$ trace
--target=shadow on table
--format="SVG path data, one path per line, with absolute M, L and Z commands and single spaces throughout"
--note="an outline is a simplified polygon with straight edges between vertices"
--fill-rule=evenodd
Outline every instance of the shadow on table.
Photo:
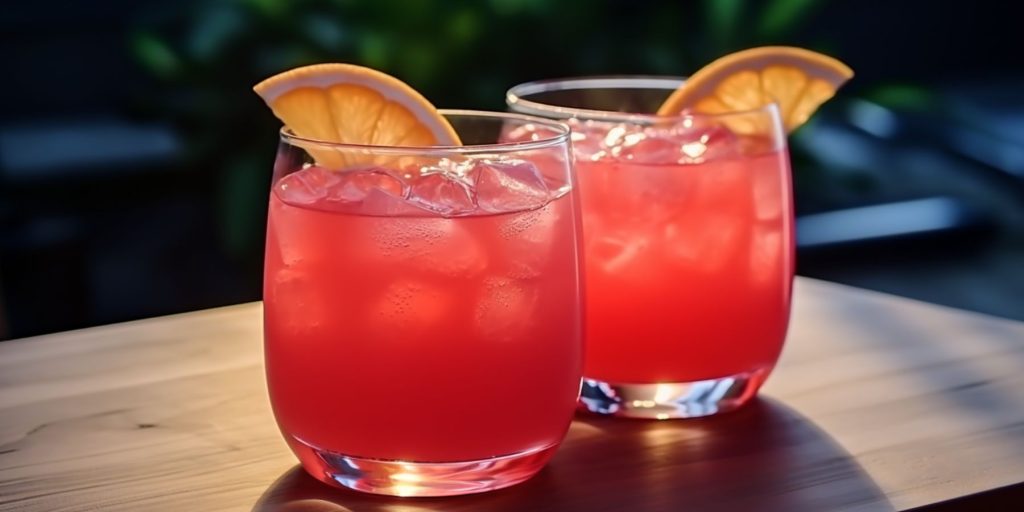
M 757 510 L 761 511 L 838 510 L 894 510 L 878 487 L 849 454 L 805 417 L 771 399 L 759 399 L 739 411 L 718 417 L 695 420 L 658 422 L 579 417 L 550 465 L 525 484 L 489 493 L 451 498 L 390 498 L 331 488 L 307 476 L 298 465 L 283 475 L 264 492 L 252 511 L 362 512 L 376 510 L 403 512 L 490 510 L 494 511 L 594 511 Z

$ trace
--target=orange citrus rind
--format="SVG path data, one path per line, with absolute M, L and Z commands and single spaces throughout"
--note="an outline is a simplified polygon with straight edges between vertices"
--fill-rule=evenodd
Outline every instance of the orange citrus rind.
M 255 85 L 254 90 L 266 103 L 277 117 L 298 137 L 322 142 L 374 146 L 460 146 L 461 142 L 454 129 L 429 101 L 411 87 L 396 78 L 376 70 L 350 64 L 330 63 L 300 67 L 273 76 Z M 308 150 L 320 164 L 334 167 L 358 164 L 374 160 L 369 154 L 339 149 L 332 151 L 325 145 Z
M 833 97 L 836 91 L 853 76 L 853 70 L 838 60 L 823 54 L 800 48 L 780 46 L 769 46 L 745 50 L 724 56 L 703 67 L 686 80 L 660 107 L 658 114 L 668 116 L 684 113 L 713 114 L 741 113 L 760 109 L 771 103 L 777 103 L 785 130 L 791 132 L 806 122 L 822 103 Z M 738 115 L 736 121 L 726 120 L 727 124 L 739 126 L 744 133 L 757 123 L 739 119 Z

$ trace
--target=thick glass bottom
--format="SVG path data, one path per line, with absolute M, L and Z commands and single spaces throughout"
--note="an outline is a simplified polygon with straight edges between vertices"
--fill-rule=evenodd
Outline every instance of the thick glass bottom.
M 754 397 L 767 376 L 771 368 L 763 368 L 754 371 L 713 379 L 689 382 L 647 383 L 640 384 L 606 382 L 594 379 L 584 378 L 579 404 L 580 408 L 598 414 L 632 418 L 655 419 L 694 418 L 712 415 L 737 409 Z
M 527 480 L 539 471 L 553 455 L 557 445 L 535 449 L 513 454 L 477 460 L 450 462 L 417 462 L 363 458 L 325 451 L 299 441 L 302 445 L 311 449 L 315 457 L 302 457 L 306 471 L 316 478 L 326 483 L 369 493 L 407 497 L 449 496 L 484 492 L 514 485 Z

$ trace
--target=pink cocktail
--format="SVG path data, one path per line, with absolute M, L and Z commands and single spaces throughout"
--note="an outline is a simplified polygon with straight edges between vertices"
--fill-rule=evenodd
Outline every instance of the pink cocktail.
M 711 116 L 656 117 L 649 114 L 681 83 L 678 79 L 571 79 L 524 84 L 509 91 L 509 105 L 516 111 L 567 119 L 572 129 L 583 210 L 587 324 L 584 391 L 580 404 L 594 412 L 634 417 L 665 418 L 703 416 L 739 407 L 753 396 L 778 360 L 787 329 L 794 264 L 792 202 L 789 166 L 783 130 L 774 104 L 749 112 Z
M 456 148 L 382 148 L 378 150 L 317 143 L 283 134 L 270 200 L 264 293 L 267 378 L 274 412 L 286 440 L 310 473 L 326 482 L 379 493 L 422 496 L 475 492 L 503 487 L 527 479 L 544 465 L 564 436 L 577 403 L 582 361 L 577 208 L 568 152 L 568 130 L 552 123 L 546 138 L 510 146 L 495 142 L 500 131 L 529 121 L 521 116 L 477 113 L 447 113 L 447 117 L 464 140 L 484 143 Z M 311 162 L 310 155 L 338 152 L 353 166 L 329 169 Z

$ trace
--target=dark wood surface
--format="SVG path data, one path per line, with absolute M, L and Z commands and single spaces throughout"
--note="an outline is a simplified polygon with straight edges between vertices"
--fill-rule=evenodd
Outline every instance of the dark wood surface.
M 904 510 L 1024 483 L 1024 324 L 954 310 L 812 280 L 798 279 L 792 328 L 782 361 L 759 400 L 742 410 L 716 418 L 658 422 L 578 417 L 561 449 L 544 472 L 521 486 L 480 495 L 439 499 L 404 499 L 373 496 L 326 487 L 303 474 L 278 434 L 267 404 L 262 374 L 260 304 L 250 304 L 0 343 L 0 510 L 24 511 L 147 510 L 360 511 L 505 510 L 569 511 L 752 510 Z

